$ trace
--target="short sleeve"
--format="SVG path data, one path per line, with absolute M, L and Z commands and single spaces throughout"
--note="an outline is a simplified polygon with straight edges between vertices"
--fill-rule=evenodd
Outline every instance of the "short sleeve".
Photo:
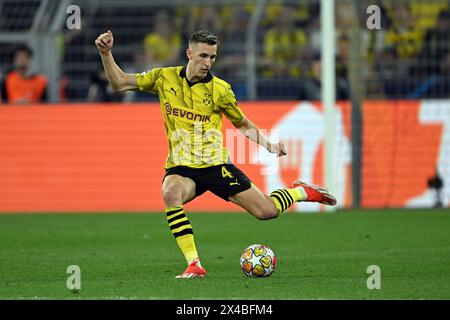
M 138 87 L 140 91 L 145 91 L 157 94 L 158 93 L 157 82 L 157 81 L 160 77 L 162 73 L 163 68 L 155 68 L 150 71 L 135 74 L 135 75 L 137 82 Z
M 230 87 L 229 90 L 227 90 L 225 94 L 220 101 L 219 106 L 222 111 L 230 122 L 234 123 L 238 122 L 244 118 L 244 115 L 239 106 L 235 97 L 235 95 L 231 89 Z

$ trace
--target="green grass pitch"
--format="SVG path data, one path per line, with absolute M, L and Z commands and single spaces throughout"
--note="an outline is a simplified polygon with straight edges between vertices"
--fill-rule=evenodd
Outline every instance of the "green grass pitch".
M 202 279 L 175 279 L 174 276 L 184 270 L 185 262 L 168 227 L 163 214 L 0 214 L 0 299 L 197 299 L 255 299 L 259 300 L 344 299 L 450 299 L 450 210 L 383 210 L 355 211 L 314 214 L 289 214 L 273 220 L 259 221 L 247 214 L 203 213 L 187 213 L 193 226 L 200 255 L 209 275 Z M 245 278 L 239 266 L 240 255 L 244 248 L 253 243 L 262 243 L 272 248 L 277 256 L 277 267 L 272 277 L 260 279 Z M 76 293 L 67 289 L 66 282 L 69 275 L 65 271 L 69 265 L 78 265 L 81 270 L 81 290 Z M 378 265 L 381 271 L 381 289 L 368 290 L 367 285 L 369 265 Z

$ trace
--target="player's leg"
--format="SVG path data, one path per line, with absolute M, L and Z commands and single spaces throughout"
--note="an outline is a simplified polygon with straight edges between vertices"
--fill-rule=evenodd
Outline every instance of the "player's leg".
M 238 205 L 257 218 L 261 220 L 266 220 L 276 218 L 282 212 L 292 205 L 299 196 L 300 195 L 290 195 L 287 189 L 282 189 L 276 190 L 275 194 L 271 194 L 270 196 L 265 195 L 258 187 L 252 184 L 250 189 L 241 192 L 233 196 L 229 197 L 230 201 Z M 297 193 L 297 190 L 288 190 L 292 193 Z
M 293 185 L 294 188 L 290 189 L 281 188 L 275 190 L 268 196 L 266 195 L 253 184 L 250 189 L 241 192 L 233 196 L 229 197 L 230 201 L 240 206 L 259 219 L 264 220 L 275 218 L 280 214 L 288 209 L 293 203 L 302 201 L 317 202 L 329 205 L 333 205 L 336 204 L 336 199 L 326 189 L 309 185 L 300 181 L 296 181 Z
M 219 183 L 211 186 L 213 192 L 225 199 L 231 201 L 240 206 L 259 219 L 265 220 L 277 217 L 281 213 L 285 211 L 296 202 L 305 201 L 318 202 L 329 205 L 336 205 L 336 200 L 326 189 L 312 186 L 300 181 L 295 181 L 292 188 L 282 188 L 272 191 L 269 196 L 266 195 L 254 185 L 242 171 L 232 164 L 227 164 L 221 167 L 222 179 L 217 179 Z
M 257 218 L 261 220 L 266 220 L 276 218 L 278 215 L 278 210 L 273 200 L 262 192 L 260 189 L 253 184 L 252 183 L 250 188 L 235 195 L 228 197 L 229 201 L 241 207 L 251 214 Z
M 194 238 L 193 230 L 189 221 L 184 212 L 183 205 L 196 197 L 196 184 L 192 179 L 175 174 L 165 176 L 163 183 L 162 190 L 167 220 L 172 233 L 189 266 L 184 273 L 176 277 L 182 278 L 201 277 L 206 275 L 206 271 L 202 268 L 199 260 Z
M 162 187 L 163 198 L 166 206 L 181 206 L 195 198 L 196 184 L 192 179 L 176 174 L 175 174 L 165 176 Z

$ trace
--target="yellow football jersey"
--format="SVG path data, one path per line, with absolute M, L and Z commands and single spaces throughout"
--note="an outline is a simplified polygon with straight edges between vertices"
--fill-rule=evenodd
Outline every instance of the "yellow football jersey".
M 202 168 L 229 162 L 229 153 L 223 146 L 222 123 L 222 113 L 233 123 L 242 120 L 244 116 L 237 102 L 230 85 L 225 81 L 208 73 L 206 77 L 198 82 L 192 83 L 186 77 L 185 67 L 178 67 L 156 68 L 150 71 L 135 75 L 139 90 L 159 94 L 160 104 L 168 141 L 169 152 L 165 166 L 166 169 L 177 166 L 187 166 L 193 168 Z

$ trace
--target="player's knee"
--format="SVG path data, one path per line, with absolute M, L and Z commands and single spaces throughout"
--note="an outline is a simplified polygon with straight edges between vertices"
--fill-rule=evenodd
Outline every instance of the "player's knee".
M 165 186 L 162 191 L 164 201 L 166 205 L 172 206 L 181 205 L 182 203 L 182 192 L 180 188 L 174 185 L 168 185 L 170 186 Z
M 255 217 L 260 220 L 267 220 L 276 218 L 278 215 L 276 208 L 268 207 L 264 207 L 266 208 L 259 208 L 255 213 Z

